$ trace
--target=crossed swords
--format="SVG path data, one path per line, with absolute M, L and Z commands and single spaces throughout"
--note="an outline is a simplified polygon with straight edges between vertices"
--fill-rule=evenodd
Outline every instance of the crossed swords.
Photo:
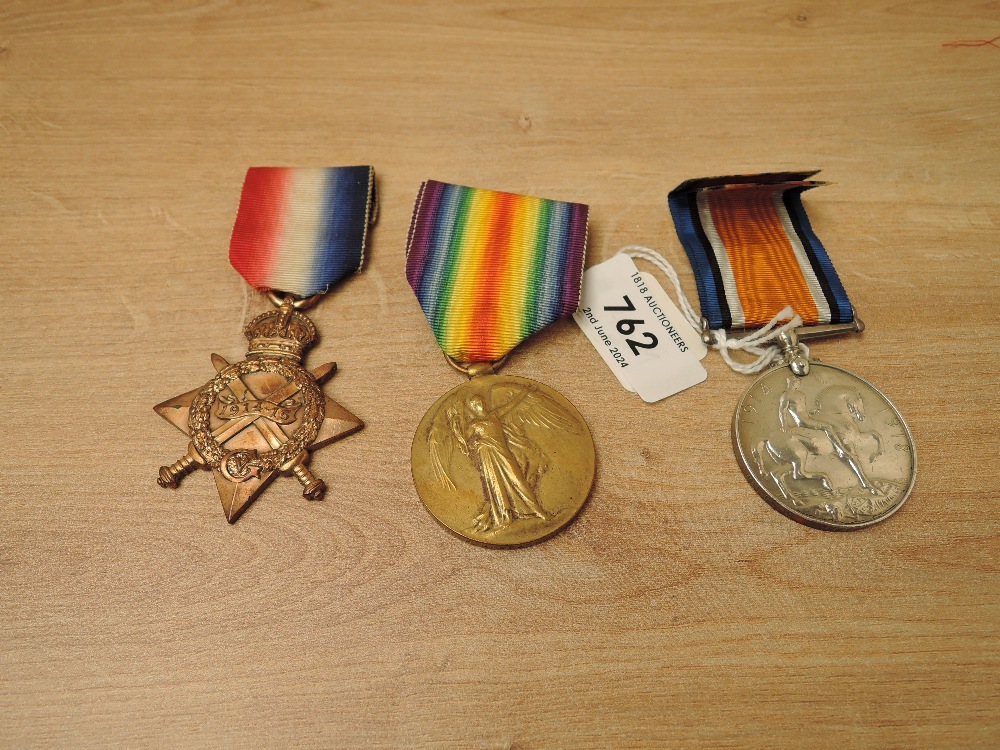
M 212 436 L 221 444 L 250 426 L 254 425 L 273 449 L 279 449 L 289 438 L 282 427 L 280 436 L 267 420 L 262 420 L 262 414 L 250 414 L 229 421 L 212 432 Z M 199 467 L 208 467 L 192 440 L 185 456 L 170 466 L 161 467 L 158 482 L 162 487 L 176 488 L 182 477 Z M 325 493 L 326 485 L 322 480 L 315 477 L 305 464 L 309 452 L 305 450 L 295 458 L 290 466 L 278 468 L 284 471 L 291 471 L 303 486 L 303 496 L 310 500 L 320 500 Z M 279 404 L 298 393 L 301 388 L 292 381 L 264 397 L 268 401 Z M 248 396 L 257 397 L 239 375 L 226 387 L 240 402 Z M 317 382 L 322 383 L 336 371 L 336 363 L 327 363 L 311 371 Z M 218 373 L 231 364 L 218 354 L 212 354 L 212 361 Z

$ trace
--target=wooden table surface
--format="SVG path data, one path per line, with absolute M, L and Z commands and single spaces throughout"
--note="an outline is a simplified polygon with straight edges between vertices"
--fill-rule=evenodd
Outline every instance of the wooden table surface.
M 0 284 L 5 355 L 0 387 L 0 746 L 309 746 L 345 748 L 996 747 L 1000 744 L 1000 604 L 997 453 L 1000 142 L 1000 8 L 989 2 L 583 2 L 579 3 L 79 2 L 8 0 L 0 9 Z M 410 437 L 427 406 L 461 379 L 445 363 L 401 271 L 415 190 L 429 178 L 589 203 L 589 265 L 634 242 L 656 248 L 676 265 L 692 298 L 694 282 L 667 211 L 666 192 L 688 177 L 818 167 L 830 185 L 807 193 L 804 203 L 868 329 L 863 335 L 815 343 L 813 353 L 881 385 L 907 417 L 919 449 L 919 481 L 907 505 L 885 524 L 846 535 L 812 530 L 774 513 L 742 478 L 729 439 L 731 411 L 748 382 L 710 353 L 708 382 L 653 406 L 624 391 L 569 319 L 521 346 L 504 371 L 558 387 L 589 420 L 598 450 L 598 477 L 588 505 L 567 531 L 531 549 L 485 550 L 447 535 L 420 504 L 409 474 Z M 322 339 L 308 361 L 338 360 L 341 369 L 326 391 L 368 422 L 365 430 L 317 454 L 312 466 L 332 487 L 324 503 L 305 503 L 294 480 L 280 479 L 235 526 L 225 522 L 211 477 L 199 472 L 173 493 L 155 486 L 156 468 L 182 455 L 186 439 L 152 412 L 152 405 L 211 378 L 210 352 L 242 357 L 241 324 L 264 306 L 227 263 L 228 237 L 248 165 L 322 165 L 375 164 L 383 207 L 366 268 L 313 311 Z

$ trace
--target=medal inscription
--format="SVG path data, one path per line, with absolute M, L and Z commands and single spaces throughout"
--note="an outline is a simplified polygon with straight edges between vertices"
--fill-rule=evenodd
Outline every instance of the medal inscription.
M 862 528 L 885 519 L 903 505 L 915 481 L 915 452 L 912 437 L 899 412 L 879 391 L 859 377 L 835 367 L 813 361 L 808 375 L 797 377 L 785 366 L 764 373 L 749 389 L 738 406 L 734 421 L 733 442 L 742 468 L 756 489 L 782 512 L 804 523 L 830 529 Z
M 433 515 L 449 529 L 470 540 L 486 544 L 508 546 L 526 544 L 545 538 L 572 520 L 585 501 L 593 480 L 595 460 L 593 443 L 585 422 L 570 402 L 545 385 L 521 377 L 479 376 L 445 394 L 427 413 L 418 428 L 412 450 L 414 479 L 419 495 Z

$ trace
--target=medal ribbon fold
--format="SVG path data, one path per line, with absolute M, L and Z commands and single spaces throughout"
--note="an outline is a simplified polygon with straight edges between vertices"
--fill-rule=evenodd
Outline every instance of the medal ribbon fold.
M 752 328 L 766 325 L 787 305 L 808 325 L 852 322 L 855 311 L 827 253 L 812 229 L 801 200 L 802 192 L 826 183 L 807 180 L 817 171 L 727 176 L 687 180 L 669 193 L 669 205 L 676 230 L 694 270 L 703 315 L 712 329 Z
M 230 244 L 230 263 L 258 291 L 279 291 L 305 297 L 323 292 L 363 267 L 368 228 L 375 220 L 377 209 L 373 168 L 369 166 L 309 168 L 255 167 L 247 171 Z
M 444 353 L 461 363 L 496 361 L 537 331 L 574 312 L 579 303 L 587 233 L 589 206 L 451 184 L 430 180 L 422 184 L 417 197 L 407 243 L 406 275 Z

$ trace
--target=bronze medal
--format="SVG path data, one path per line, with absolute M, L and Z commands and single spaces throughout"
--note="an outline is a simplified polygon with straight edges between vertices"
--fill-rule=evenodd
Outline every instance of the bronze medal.
M 310 371 L 301 366 L 301 355 L 315 337 L 315 327 L 288 299 L 278 310 L 261 314 L 245 327 L 250 346 L 246 359 L 232 365 L 216 353 L 211 356 L 218 375 L 205 386 L 156 405 L 153 410 L 192 439 L 186 455 L 172 465 L 160 467 L 158 485 L 176 489 L 181 478 L 197 468 L 212 469 L 227 520 L 234 523 L 278 474 L 294 475 L 303 486 L 303 496 L 309 500 L 322 500 L 327 485 L 307 468 L 309 453 L 361 429 L 364 423 L 338 403 L 324 396 L 321 384 L 335 375 L 336 363 L 329 363 Z
M 512 349 L 539 330 L 572 313 L 579 303 L 588 213 L 588 206 L 427 180 L 418 194 L 407 247 L 406 276 L 449 363 L 470 379 L 438 399 L 422 419 L 414 437 L 411 454 L 413 478 L 419 497 L 435 519 L 460 537 L 482 545 L 517 547 L 545 539 L 569 524 L 584 505 L 594 480 L 595 450 L 590 431 L 575 406 L 552 388 L 527 378 L 496 375 L 496 371 Z
M 378 215 L 372 167 L 323 168 L 250 168 L 246 176 L 230 244 L 230 262 L 249 284 L 266 296 L 276 309 L 260 314 L 246 325 L 244 333 L 250 344 L 245 359 L 232 365 L 217 353 L 211 358 L 217 374 L 204 386 L 158 404 L 153 410 L 192 439 L 185 455 L 173 464 L 159 468 L 158 485 L 174 489 L 183 477 L 199 468 L 212 471 L 227 521 L 233 524 L 279 474 L 295 476 L 306 500 L 322 500 L 328 487 L 307 468 L 312 452 L 361 429 L 364 422 L 323 393 L 323 384 L 337 373 L 336 363 L 328 363 L 309 371 L 302 364 L 303 355 L 317 338 L 316 327 L 303 311 L 316 303 L 331 287 L 362 268 L 368 231 Z
M 595 449 L 589 429 L 576 408 L 558 392 L 539 382 L 525 378 L 482 373 L 448 392 L 429 409 L 416 429 L 411 454 L 413 478 L 419 496 L 431 514 L 447 528 L 469 541 L 488 545 L 518 546 L 543 540 L 570 522 L 587 500 L 595 473 Z

